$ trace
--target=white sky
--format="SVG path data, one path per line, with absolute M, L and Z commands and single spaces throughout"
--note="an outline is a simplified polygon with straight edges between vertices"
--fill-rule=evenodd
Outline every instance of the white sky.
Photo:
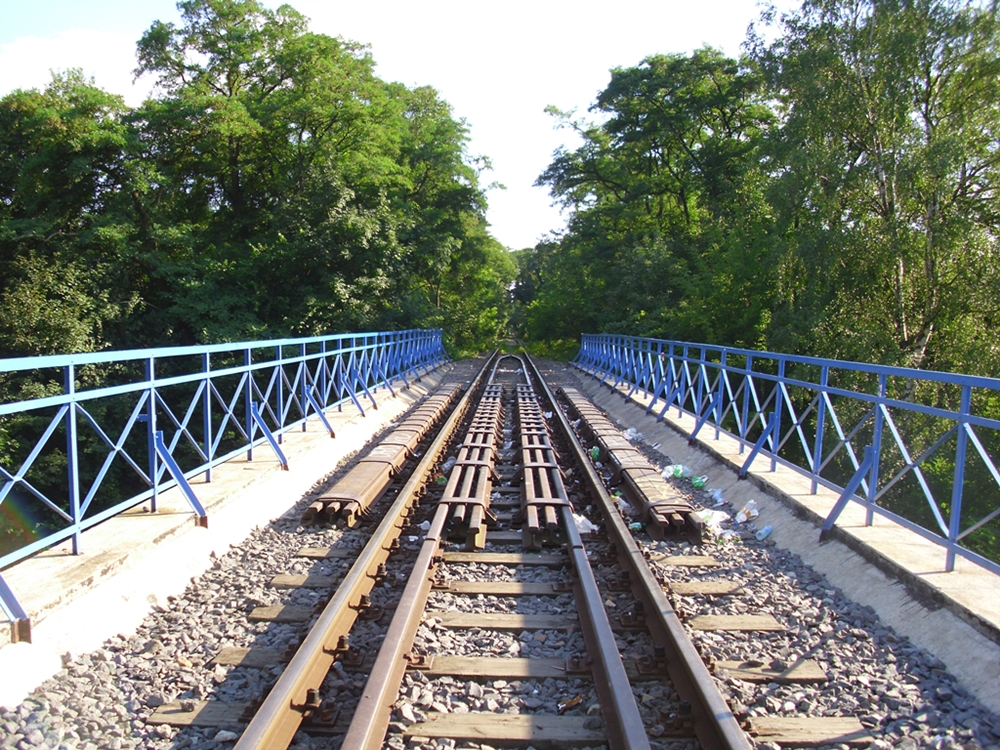
M 495 169 L 483 176 L 485 185 L 496 180 L 507 189 L 490 191 L 488 217 L 493 235 L 511 250 L 530 246 L 565 223 L 544 189 L 532 185 L 560 144 L 574 145 L 568 132 L 554 129 L 555 120 L 542 111 L 548 104 L 583 114 L 608 82 L 610 68 L 633 66 L 652 53 L 687 53 L 707 43 L 737 56 L 749 23 L 759 15 L 758 0 L 641 0 L 599 4 L 582 0 L 512 0 L 486 3 L 467 0 L 381 1 L 291 0 L 290 4 L 311 19 L 311 30 L 370 44 L 379 77 L 411 85 L 433 85 L 471 127 L 470 153 L 489 157 Z M 148 93 L 149 82 L 131 83 L 136 41 L 154 20 L 180 21 L 173 0 L 0 0 L 0 95 L 18 88 L 45 87 L 51 71 L 80 67 L 104 89 L 124 95 L 129 104 L 138 104 Z M 778 7 L 794 7 L 792 0 L 783 0 Z M 263 0 L 271 8 L 281 3 Z

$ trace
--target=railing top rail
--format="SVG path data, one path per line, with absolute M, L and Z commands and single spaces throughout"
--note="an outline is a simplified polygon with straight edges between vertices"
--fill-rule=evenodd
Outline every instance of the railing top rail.
M 420 333 L 420 334 L 437 333 L 439 329 L 405 329 L 407 330 L 334 334 L 321 336 L 221 343 L 217 344 L 124 350 L 112 350 L 96 352 L 0 359 L 0 373 L 63 367 L 70 365 L 84 365 L 197 355 L 206 353 L 227 352 L 314 344 L 335 341 L 373 339 L 384 336 Z M 353 343 L 352 348 L 363 348 L 365 343 Z
M 614 339 L 630 342 L 650 342 L 668 347 L 702 350 L 702 357 L 678 355 L 689 361 L 701 361 L 709 351 L 750 357 L 754 360 L 770 360 L 868 373 L 883 376 L 925 380 L 956 385 L 1000 390 L 1000 378 L 866 363 L 844 360 L 829 359 L 802 355 L 795 355 L 706 344 L 631 336 L 620 334 L 583 334 L 583 339 Z M 741 372 L 744 368 L 727 362 L 725 369 L 734 372 Z

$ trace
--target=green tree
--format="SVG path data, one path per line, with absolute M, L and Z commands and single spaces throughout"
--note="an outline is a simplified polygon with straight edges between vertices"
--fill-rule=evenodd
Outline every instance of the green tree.
M 769 216 L 763 204 L 763 178 L 756 151 L 773 118 L 763 99 L 760 76 L 744 65 L 706 47 L 690 55 L 654 55 L 633 68 L 616 69 L 593 109 L 604 116 L 600 126 L 572 122 L 566 115 L 554 112 L 583 138 L 585 144 L 572 152 L 561 150 L 539 179 L 570 212 L 568 231 L 561 237 L 557 253 L 550 246 L 540 249 L 552 279 L 577 279 L 579 295 L 546 284 L 537 290 L 534 305 L 541 314 L 527 317 L 544 325 L 556 309 L 565 310 L 565 321 L 589 322 L 604 330 L 744 343 L 757 339 L 769 292 L 769 273 L 755 271 L 769 250 L 764 238 Z M 732 272 L 737 268 L 752 271 L 748 277 Z
M 848 358 L 945 369 L 978 370 L 984 362 L 996 363 L 995 347 L 974 334 L 995 322 L 1000 294 L 997 251 L 998 218 L 996 189 L 1000 162 L 1000 29 L 995 8 L 950 0 L 810 0 L 784 20 L 784 33 L 772 46 L 756 51 L 782 109 L 784 123 L 771 151 L 777 177 L 771 193 L 783 240 L 782 304 L 776 312 L 774 339 L 782 347 Z
M 51 84 L 43 91 L 15 91 L 0 100 L 0 151 L 6 156 L 0 163 L 0 353 L 7 356 L 95 350 L 108 346 L 116 323 L 132 312 L 138 304 L 121 261 L 133 230 L 120 211 L 120 196 L 131 182 L 123 157 L 129 134 L 122 120 L 125 108 L 120 98 L 99 90 L 77 70 L 54 76 Z

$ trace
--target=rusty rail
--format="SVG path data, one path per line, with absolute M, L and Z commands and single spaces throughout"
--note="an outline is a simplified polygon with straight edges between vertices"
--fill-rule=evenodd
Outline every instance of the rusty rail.
M 322 703 L 319 690 L 338 653 L 342 637 L 346 636 L 358 616 L 362 600 L 373 588 L 380 567 L 388 558 L 393 542 L 399 537 L 407 511 L 413 506 L 436 463 L 438 455 L 453 433 L 478 383 L 486 371 L 489 360 L 447 420 L 347 575 L 235 746 L 237 750 L 271 750 L 288 747 L 304 719 L 322 709 Z
M 750 750 L 752 746 L 716 685 L 666 597 L 662 587 L 650 570 L 641 551 L 614 505 L 602 482 L 549 388 L 540 376 L 534 362 L 525 356 L 566 436 L 570 448 L 583 472 L 583 476 L 592 496 L 601 508 L 609 538 L 616 551 L 619 562 L 628 571 L 633 593 L 642 604 L 645 622 L 656 644 L 664 650 L 664 665 L 679 696 L 691 705 L 695 732 L 703 750 Z

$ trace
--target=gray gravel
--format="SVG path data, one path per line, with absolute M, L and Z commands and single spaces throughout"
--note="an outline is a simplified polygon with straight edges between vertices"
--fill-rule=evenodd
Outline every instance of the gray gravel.
M 247 700 L 263 696 L 276 679 L 279 668 L 209 667 L 208 662 L 222 646 L 266 646 L 279 649 L 299 641 L 309 624 L 250 624 L 245 616 L 256 604 L 316 604 L 321 595 L 312 591 L 271 589 L 266 583 L 277 573 L 343 574 L 351 563 L 346 560 L 305 560 L 294 557 L 301 546 L 340 546 L 357 551 L 366 539 L 361 532 L 299 527 L 296 522 L 306 501 L 270 527 L 256 531 L 244 545 L 221 558 L 166 609 L 154 609 L 134 636 L 115 636 L 93 653 L 67 656 L 65 668 L 18 706 L 0 710 L 0 748 L 175 749 L 212 750 L 232 747 L 242 726 L 183 730 L 145 725 L 154 708 L 172 700 Z M 739 597 L 674 597 L 674 605 L 684 617 L 700 614 L 771 613 L 789 629 L 785 633 L 691 633 L 703 656 L 718 659 L 790 663 L 801 656 L 818 660 L 832 679 L 821 685 L 753 684 L 720 672 L 715 679 L 739 715 L 856 715 L 871 730 L 874 750 L 933 748 L 1000 748 L 1000 719 L 973 700 L 939 661 L 880 623 L 873 610 L 852 602 L 795 556 L 741 530 L 739 540 L 706 549 L 651 542 L 642 532 L 636 536 L 648 552 L 716 555 L 746 589 Z M 399 732 L 427 711 L 556 712 L 561 702 L 582 695 L 581 704 L 568 710 L 599 721 L 599 706 L 591 684 L 584 680 L 460 681 L 408 673 L 394 712 L 387 748 L 489 748 L 488 744 L 405 741 Z M 567 657 L 584 653 L 581 635 L 559 631 L 513 633 L 480 629 L 453 632 L 437 627 L 432 614 L 421 626 L 415 651 L 427 653 L 481 653 L 483 648 L 497 655 Z M 663 717 L 677 701 L 668 685 L 645 681 L 632 686 L 655 748 L 691 750 L 691 744 L 660 739 Z M 566 581 L 568 572 L 535 566 L 485 566 L 449 566 L 445 575 L 468 580 Z M 484 597 L 474 603 L 498 612 L 564 613 L 574 607 L 568 594 L 551 597 Z M 337 667 L 324 684 L 324 695 L 350 713 L 364 686 L 365 673 Z M 386 629 L 379 622 L 361 620 L 350 638 L 374 652 Z M 627 658 L 648 654 L 652 648 L 645 633 L 619 632 L 619 646 Z M 435 591 L 430 599 L 433 610 L 471 611 L 470 598 Z M 672 580 L 716 577 L 722 572 L 663 566 L 657 572 Z M 629 593 L 605 592 L 609 614 L 627 611 L 633 602 Z M 299 735 L 293 747 L 299 750 L 335 746 L 330 740 Z M 388 603 L 394 594 L 388 582 L 372 591 L 373 603 Z M 708 499 L 684 480 L 674 480 L 697 501 Z

